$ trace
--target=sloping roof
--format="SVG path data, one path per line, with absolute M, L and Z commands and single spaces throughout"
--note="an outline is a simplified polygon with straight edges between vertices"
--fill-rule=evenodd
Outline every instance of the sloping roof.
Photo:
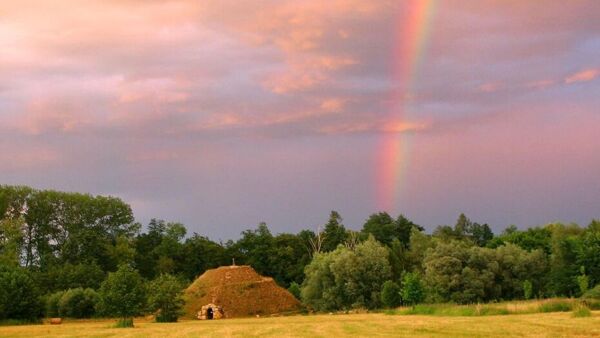
M 252 316 L 257 314 L 265 315 L 298 311 L 300 307 L 299 301 L 289 292 L 275 283 L 272 278 L 260 276 L 251 266 L 225 266 L 209 270 L 199 277 L 185 290 L 184 297 L 186 303 L 184 309 L 187 317 L 194 318 L 203 305 L 213 303 L 222 307 L 226 318 Z

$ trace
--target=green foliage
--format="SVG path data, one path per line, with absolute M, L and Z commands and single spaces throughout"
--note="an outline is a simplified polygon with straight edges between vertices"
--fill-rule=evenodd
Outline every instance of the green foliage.
M 98 264 L 92 262 L 90 263 L 72 264 L 68 263 L 55 266 L 48 270 L 38 273 L 37 277 L 39 284 L 44 286 L 44 290 L 48 292 L 79 288 L 87 288 L 98 289 L 101 282 L 105 279 L 106 274 Z
M 92 289 L 74 288 L 76 289 L 70 289 L 65 292 L 60 294 L 60 298 L 57 305 L 58 310 L 58 314 L 60 317 L 75 318 L 90 318 L 95 315 L 95 310 L 99 302 L 99 296 L 97 292 Z M 52 307 L 55 304 L 46 304 Z M 52 296 L 48 299 L 52 298 Z
M 5 265 L 18 266 L 20 262 L 20 258 L 23 245 L 23 236 L 22 229 L 24 221 L 21 217 L 13 219 L 0 219 L 0 265 Z
M 122 318 L 118 319 L 115 325 L 116 328 L 133 328 L 134 326 L 133 319 L 131 318 Z
M 60 316 L 59 315 L 59 303 L 61 299 L 65 292 L 66 291 L 58 291 L 47 296 L 45 302 L 45 316 L 49 318 L 56 317 Z
M 383 284 L 381 294 L 381 302 L 384 307 L 389 308 L 393 308 L 398 306 L 401 304 L 400 287 L 394 281 L 388 280 Z
M 116 272 L 110 273 L 107 278 L 102 284 L 99 291 L 100 299 L 99 307 L 100 311 L 103 315 L 124 318 L 122 319 L 130 318 L 140 313 L 143 308 L 145 301 L 145 289 L 143 281 L 138 272 L 132 268 L 126 265 L 121 265 Z
M 503 245 L 507 243 L 512 243 L 528 251 L 541 250 L 547 254 L 551 254 L 551 238 L 552 234 L 550 229 L 537 227 L 535 228 L 530 228 L 524 231 L 519 231 L 514 225 L 509 227 L 499 236 L 494 238 L 486 245 L 491 248 L 495 248 Z
M 543 302 L 539 307 L 539 312 L 543 313 L 554 312 L 567 312 L 572 310 L 574 305 L 570 302 L 565 301 L 561 300 L 551 300 L 549 301 Z
M 577 265 L 577 259 L 580 252 L 582 244 L 579 237 L 583 230 L 576 225 L 565 225 L 557 223 L 545 226 L 552 232 L 550 263 L 548 290 L 550 294 L 566 296 L 574 296 L 579 294 L 579 286 L 577 282 L 577 277 L 580 272 L 580 266 Z
M 148 304 L 149 310 L 156 313 L 156 322 L 176 322 L 181 313 L 184 302 L 182 298 L 182 293 L 184 287 L 180 281 L 172 275 L 163 274 L 158 277 L 149 283 L 148 288 Z
M 415 224 L 403 215 L 399 215 L 395 221 L 387 212 L 379 212 L 369 216 L 362 228 L 362 233 L 365 238 L 371 235 L 378 241 L 388 246 L 390 246 L 394 240 L 398 241 L 406 248 L 408 248 L 411 234 L 413 229 L 423 230 L 424 229 Z
M 182 269 L 178 263 L 185 261 L 185 248 L 183 240 L 187 231 L 181 223 L 173 223 L 162 220 L 152 219 L 149 223 L 148 228 L 148 232 L 137 237 L 132 247 L 131 255 L 135 265 L 143 277 L 150 279 L 162 273 L 174 273 Z M 128 255 L 129 246 L 124 241 L 120 248 Z M 195 256 L 203 252 L 194 252 Z M 196 277 L 191 275 L 190 279 Z
M 485 224 L 474 223 L 462 213 L 461 213 L 458 218 L 454 227 L 447 226 L 438 226 L 432 235 L 444 241 L 457 240 L 467 240 L 478 246 L 485 246 L 492 240 L 494 236 L 489 226 Z
M 585 273 L 585 268 L 583 265 L 580 270 L 581 271 L 581 275 L 577 276 L 577 281 L 581 295 L 585 294 L 588 290 L 589 286 L 589 278 Z
M 582 298 L 588 300 L 600 300 L 600 283 L 593 288 L 589 290 L 582 295 Z
M 116 268 L 116 263 L 109 253 L 119 235 L 132 237 L 138 229 L 133 222 L 133 215 L 130 207 L 117 198 L 60 192 L 49 190 L 37 190 L 26 187 L 1 185 L 0 190 L 0 213 L 5 221 L 19 221 L 22 235 L 19 257 L 25 267 L 35 267 L 42 271 L 49 271 L 51 267 L 66 263 L 76 264 L 96 261 L 104 271 Z
M 41 317 L 43 310 L 43 306 L 38 289 L 33 279 L 28 271 L 20 267 L 16 267 L 5 265 L 0 265 L 0 320 L 8 319 L 29 320 L 34 320 Z
M 404 304 L 411 305 L 418 304 L 424 300 L 425 296 L 424 288 L 421 282 L 420 276 L 416 273 L 407 273 L 403 276 L 402 283 L 402 300 Z
M 416 315 L 425 315 L 448 316 L 459 316 L 463 317 L 482 316 L 507 315 L 512 313 L 504 306 L 486 305 L 477 304 L 475 305 L 461 305 L 445 304 L 425 305 L 421 304 L 405 310 L 401 312 L 401 314 Z
M 524 298 L 527 300 L 531 299 L 533 294 L 533 286 L 530 280 L 525 280 L 523 283 Z
M 295 282 L 292 282 L 289 287 L 288 290 L 294 297 L 300 300 L 301 298 L 301 289 L 299 284 Z
M 397 238 L 395 222 L 389 214 L 385 212 L 382 212 L 370 215 L 363 226 L 362 231 L 366 238 L 369 235 L 371 235 L 378 241 L 386 245 L 390 245 L 393 239 Z
M 304 302 L 315 309 L 322 311 L 355 307 L 376 308 L 380 306 L 380 292 L 382 284 L 392 275 L 388 260 L 388 251 L 372 237 L 366 241 L 357 245 L 354 251 L 341 246 L 330 253 L 317 254 L 312 261 L 306 268 L 305 272 L 306 278 L 302 286 L 301 295 Z
M 323 234 L 324 238 L 322 248 L 322 252 L 329 252 L 335 250 L 340 244 L 344 244 L 347 238 L 347 233 L 345 228 L 342 223 L 342 219 L 337 211 L 331 211 L 329 219 L 324 228 Z
M 584 304 L 577 304 L 573 310 L 572 316 L 576 318 L 586 317 L 590 317 L 591 315 L 591 311 L 589 307 L 588 307 Z
M 463 242 L 452 241 L 447 243 L 440 243 L 434 249 L 430 249 L 424 260 L 426 284 L 431 288 L 431 296 L 433 301 L 451 301 L 459 303 L 467 303 L 482 302 L 500 299 L 512 299 L 521 297 L 523 293 L 522 285 L 525 280 L 538 280 L 545 272 L 546 266 L 545 257 L 541 251 L 528 252 L 510 244 L 493 249 L 470 246 Z
M 600 284 L 600 221 L 596 220 L 593 220 L 582 235 L 581 238 L 581 244 L 577 256 L 577 260 L 578 264 L 584 267 L 589 280 L 589 285 L 593 285 Z

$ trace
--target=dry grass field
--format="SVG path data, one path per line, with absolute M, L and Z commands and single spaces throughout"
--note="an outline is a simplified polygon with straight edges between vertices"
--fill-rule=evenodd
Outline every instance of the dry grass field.
M 571 312 L 469 317 L 455 317 L 412 315 L 361 314 L 335 315 L 319 315 L 261 318 L 232 319 L 213 321 L 184 321 L 177 323 L 154 323 L 140 319 L 135 322 L 135 328 L 125 329 L 113 328 L 114 320 L 67 321 L 60 325 L 0 326 L 0 337 L 159 337 L 344 337 L 386 337 L 393 336 L 432 337 L 600 337 L 600 311 L 594 311 L 591 317 L 581 318 L 573 318 Z

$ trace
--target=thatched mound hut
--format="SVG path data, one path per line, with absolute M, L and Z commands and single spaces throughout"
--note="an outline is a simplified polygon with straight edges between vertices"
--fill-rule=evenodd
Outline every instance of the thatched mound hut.
M 276 284 L 272 278 L 262 276 L 249 266 L 238 266 L 232 265 L 209 270 L 198 278 L 186 289 L 184 295 L 185 303 L 184 307 L 186 318 L 211 319 L 241 317 L 260 315 L 267 315 L 294 312 L 300 310 L 300 303 L 291 293 Z

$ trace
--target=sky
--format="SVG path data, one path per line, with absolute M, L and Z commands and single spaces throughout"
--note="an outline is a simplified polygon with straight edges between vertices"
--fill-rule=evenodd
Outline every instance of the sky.
M 386 211 L 395 216 L 401 213 L 430 230 L 441 224 L 453 224 L 461 212 L 499 232 L 511 223 L 525 228 L 557 221 L 585 224 L 600 215 L 600 0 L 493 0 L 363 0 L 255 0 L 251 1 L 105 0 L 0 1 L 0 184 L 20 184 L 40 188 L 118 196 L 130 204 L 140 223 L 155 218 L 182 222 L 192 231 L 225 241 L 264 221 L 274 233 L 314 229 L 326 222 L 330 210 L 338 210 L 348 228 L 359 229 L 371 212 Z

